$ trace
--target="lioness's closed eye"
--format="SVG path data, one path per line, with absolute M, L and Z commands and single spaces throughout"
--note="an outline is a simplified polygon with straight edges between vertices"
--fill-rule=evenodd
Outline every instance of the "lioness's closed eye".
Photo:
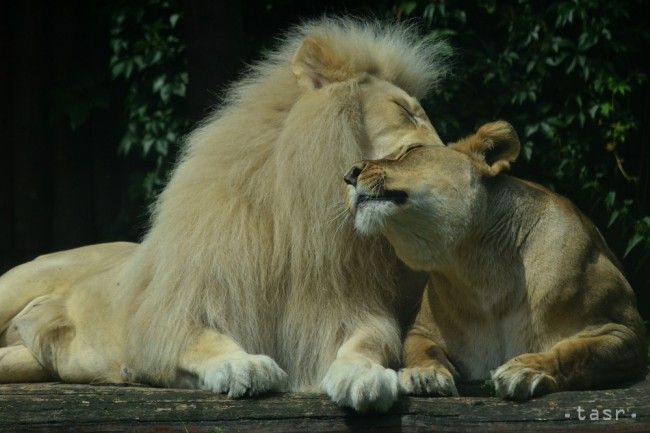
M 521 400 L 559 390 L 606 387 L 641 377 L 645 370 L 644 326 L 635 305 L 634 293 L 621 272 L 620 266 L 594 225 L 566 199 L 538 185 L 502 174 L 519 155 L 519 141 L 512 126 L 502 121 L 484 125 L 474 135 L 445 147 L 419 147 L 406 152 L 400 160 L 366 161 L 355 166 L 348 175 L 349 204 L 355 216 L 355 227 L 362 233 L 382 232 L 393 245 L 399 257 L 413 269 L 428 271 L 430 278 L 416 323 L 407 336 L 403 352 L 406 368 L 400 372 L 400 389 L 407 394 L 456 394 L 455 381 L 483 379 L 492 375 L 498 395 Z

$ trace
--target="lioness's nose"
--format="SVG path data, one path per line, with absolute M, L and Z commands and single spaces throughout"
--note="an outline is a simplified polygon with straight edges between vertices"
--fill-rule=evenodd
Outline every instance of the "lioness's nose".
M 344 177 L 344 180 L 346 184 L 351 185 L 356 187 L 357 181 L 359 175 L 362 171 L 365 165 L 364 163 L 356 163 L 352 168 Z

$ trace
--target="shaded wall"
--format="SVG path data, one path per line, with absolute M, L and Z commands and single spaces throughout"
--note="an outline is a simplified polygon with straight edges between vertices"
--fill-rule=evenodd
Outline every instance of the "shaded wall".
M 127 158 L 117 154 L 118 143 L 125 129 L 124 103 L 125 89 L 109 78 L 111 11 L 121 3 L 114 1 L 85 2 L 81 1 L 45 2 L 27 0 L 7 3 L 0 17 L 0 93 L 3 99 L 0 127 L 3 132 L 0 144 L 0 273 L 40 254 L 100 242 L 119 240 L 138 241 L 147 227 L 147 204 L 133 192 L 139 188 L 137 182 L 148 167 L 137 157 Z M 185 15 L 184 35 L 187 46 L 189 80 L 188 103 L 192 123 L 198 121 L 210 111 L 227 85 L 241 73 L 245 63 L 259 57 L 260 49 L 273 44 L 273 38 L 286 28 L 304 19 L 330 12 L 364 13 L 371 11 L 365 1 L 347 2 L 335 0 L 322 4 L 315 2 L 275 2 L 273 7 L 261 0 L 218 2 L 207 0 L 181 2 Z
M 87 122 L 78 129 L 72 130 L 66 111 L 85 106 L 72 103 L 94 87 L 105 85 L 107 76 L 104 71 L 109 53 L 106 41 L 107 19 L 101 17 L 85 3 L 46 4 L 37 0 L 8 3 L 1 15 L 1 86 L 3 98 L 2 132 L 4 136 L 0 156 L 0 270 L 41 253 L 109 239 L 114 235 L 123 203 L 121 191 L 125 188 L 125 173 L 130 167 L 116 155 L 115 146 L 119 122 L 119 109 L 113 105 L 119 97 L 107 97 L 103 111 L 90 108 Z M 70 113 L 74 117 L 84 113 Z

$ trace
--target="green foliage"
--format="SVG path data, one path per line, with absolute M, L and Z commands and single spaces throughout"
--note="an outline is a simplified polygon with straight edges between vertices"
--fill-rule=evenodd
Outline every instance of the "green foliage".
M 137 153 L 149 163 L 151 168 L 143 180 L 143 192 L 150 198 L 162 186 L 166 170 L 169 166 L 181 137 L 188 127 L 185 98 L 188 81 L 188 77 L 185 53 L 186 47 L 179 35 L 179 30 L 183 17 L 180 7 L 172 0 L 147 0 L 136 4 L 127 3 L 116 9 L 113 15 L 110 44 L 112 53 L 110 65 L 112 77 L 125 83 L 127 90 L 125 105 L 127 126 L 119 145 L 119 151 L 124 154 Z
M 519 132 L 523 147 L 523 157 L 517 172 L 525 177 L 535 179 L 571 198 L 604 230 L 607 238 L 620 258 L 636 252 L 639 273 L 650 264 L 650 219 L 645 198 L 647 194 L 647 160 L 641 160 L 643 140 L 638 114 L 648 87 L 644 58 L 650 31 L 643 19 L 634 12 L 643 9 L 642 1 L 572 0 L 553 2 L 518 1 L 514 2 L 480 1 L 423 0 L 400 2 L 396 15 L 403 17 L 420 17 L 431 33 L 445 35 L 458 52 L 452 76 L 440 92 L 426 102 L 432 120 L 444 138 L 453 139 L 469 133 L 481 123 L 499 118 L 511 121 Z M 641 182 L 640 173 L 646 173 L 646 179 Z
M 599 226 L 617 256 L 625 259 L 626 270 L 635 288 L 646 288 L 650 282 L 650 212 L 647 201 L 650 175 L 646 145 L 648 133 L 647 109 L 648 79 L 645 67 L 650 30 L 643 18 L 643 0 L 565 0 L 552 2 L 477 0 L 386 0 L 371 3 L 375 15 L 399 20 L 416 19 L 429 33 L 446 38 L 457 51 L 452 73 L 439 92 L 423 103 L 444 140 L 452 140 L 472 132 L 479 124 L 500 118 L 513 122 L 523 144 L 522 155 L 514 173 L 537 181 L 573 200 Z M 160 187 L 179 139 L 188 128 L 185 94 L 188 80 L 184 41 L 180 29 L 183 19 L 182 8 L 173 0 L 147 0 L 135 3 L 123 3 L 114 11 L 111 41 L 113 78 L 126 86 L 126 128 L 119 151 L 144 157 L 153 167 L 142 185 L 149 196 Z M 272 14 L 278 4 L 289 15 L 299 0 L 268 1 L 265 13 Z M 257 47 L 271 42 L 251 27 L 247 43 Z M 356 6 L 369 7 L 367 0 L 357 0 Z M 287 16 L 287 22 L 296 22 L 296 17 Z
M 496 390 L 494 382 L 492 379 L 486 379 L 481 383 L 480 387 L 483 392 L 490 396 L 496 396 Z

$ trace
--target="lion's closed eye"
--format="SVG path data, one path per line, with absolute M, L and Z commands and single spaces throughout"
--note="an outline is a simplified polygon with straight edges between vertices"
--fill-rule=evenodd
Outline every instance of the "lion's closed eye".
M 417 125 L 418 123 L 417 117 L 405 104 L 398 101 L 393 101 L 402 111 L 403 113 L 413 125 Z

